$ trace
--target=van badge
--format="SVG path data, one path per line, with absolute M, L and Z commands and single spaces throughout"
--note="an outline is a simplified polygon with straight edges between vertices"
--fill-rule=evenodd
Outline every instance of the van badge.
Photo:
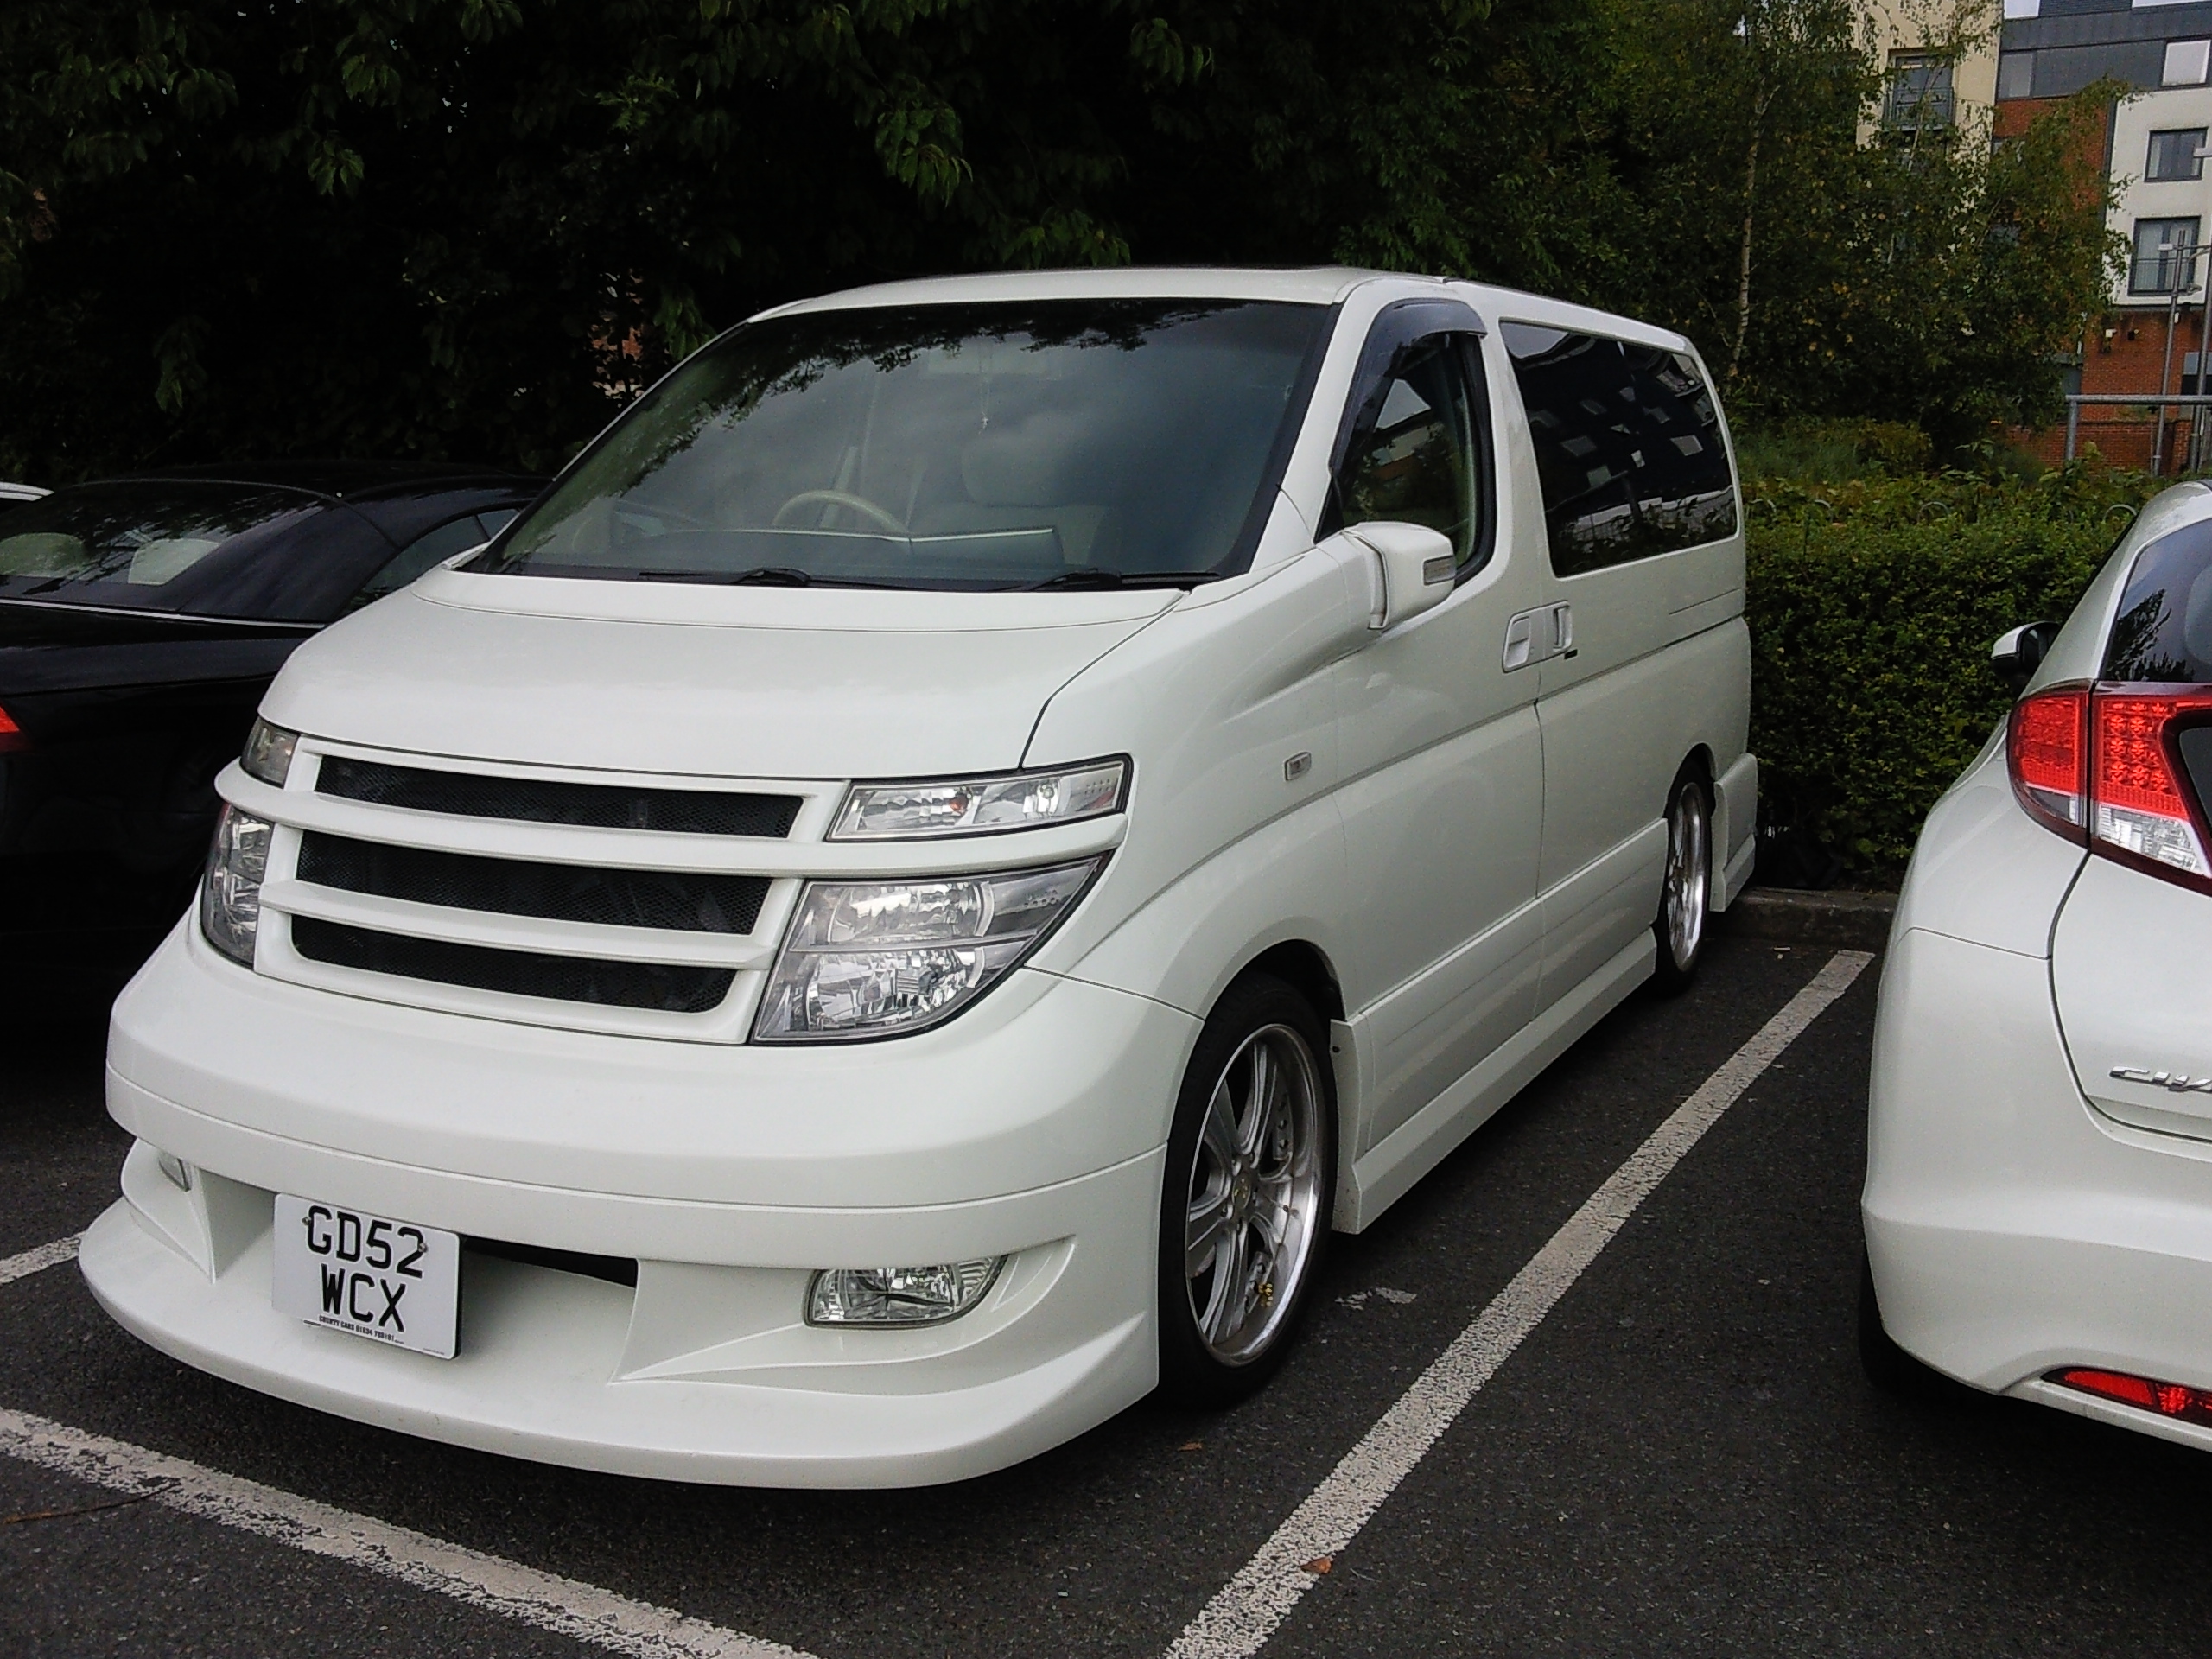
M 2172 1092 L 2196 1092 L 2212 1095 L 2212 1076 L 2192 1077 L 2186 1074 L 2130 1066 L 2117 1066 L 2111 1069 L 2109 1075 L 2114 1078 L 2162 1087 Z

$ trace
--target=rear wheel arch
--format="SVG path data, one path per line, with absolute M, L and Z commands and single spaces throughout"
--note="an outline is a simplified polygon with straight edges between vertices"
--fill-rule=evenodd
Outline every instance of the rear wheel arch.
M 1707 796 L 1708 806 L 1713 804 L 1719 772 L 1710 746 L 1701 741 L 1692 746 L 1677 772 L 1678 780 L 1682 772 L 1694 770 L 1700 777 Z

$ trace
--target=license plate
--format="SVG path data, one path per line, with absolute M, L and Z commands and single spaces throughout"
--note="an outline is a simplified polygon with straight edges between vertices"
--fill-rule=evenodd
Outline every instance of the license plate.
M 272 1300 L 276 1310 L 302 1319 L 434 1357 L 450 1359 L 455 1352 L 461 1266 L 460 1236 L 454 1233 L 279 1193 L 276 1199 Z

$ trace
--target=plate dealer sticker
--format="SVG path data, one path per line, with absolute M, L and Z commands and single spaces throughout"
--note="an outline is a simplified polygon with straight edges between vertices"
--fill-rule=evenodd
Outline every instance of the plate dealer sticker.
M 278 1311 L 313 1323 L 441 1358 L 452 1358 L 456 1350 L 461 1256 L 458 1234 L 280 1193 L 276 1198 L 271 1301 Z

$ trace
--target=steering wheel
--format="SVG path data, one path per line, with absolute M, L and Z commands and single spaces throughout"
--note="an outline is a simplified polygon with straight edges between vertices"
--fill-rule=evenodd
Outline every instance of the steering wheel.
M 842 506 L 872 521 L 893 535 L 906 537 L 908 527 L 880 505 L 857 494 L 836 489 L 815 489 L 800 492 L 788 499 L 775 512 L 771 524 L 782 528 L 794 511 L 813 505 Z

